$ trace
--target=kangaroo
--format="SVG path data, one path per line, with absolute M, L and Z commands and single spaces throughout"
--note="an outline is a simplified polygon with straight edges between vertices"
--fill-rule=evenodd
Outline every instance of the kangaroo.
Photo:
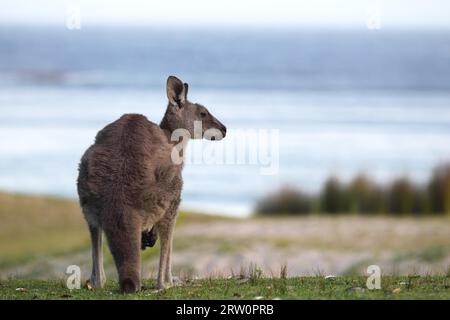
M 207 130 L 212 129 L 219 133 L 211 136 L 208 140 L 219 140 L 226 136 L 226 127 L 218 120 L 202 105 L 187 100 L 188 84 L 173 76 L 168 76 L 166 88 L 169 105 L 159 126 L 140 114 L 126 114 L 99 131 L 96 136 L 94 144 L 89 147 L 81 158 L 77 183 L 80 205 L 89 229 L 91 240 L 93 265 L 90 281 L 93 288 L 102 288 L 106 280 L 103 267 L 102 234 L 104 232 L 118 272 L 120 289 L 124 293 L 132 293 L 141 290 L 141 263 L 140 250 L 155 244 L 157 234 L 160 241 L 160 257 L 157 281 L 157 288 L 163 289 L 173 285 L 171 267 L 172 237 L 178 209 L 181 199 L 183 163 L 172 161 L 171 155 L 174 147 L 185 138 L 173 139 L 172 134 L 176 129 L 183 129 L 193 138 L 208 138 Z M 202 129 L 200 136 L 194 133 L 194 125 L 195 121 L 201 121 Z

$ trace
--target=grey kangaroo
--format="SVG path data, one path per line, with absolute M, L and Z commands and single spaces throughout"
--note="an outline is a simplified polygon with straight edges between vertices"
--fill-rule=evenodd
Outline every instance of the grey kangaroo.
M 106 280 L 103 266 L 102 233 L 105 233 L 119 276 L 120 290 L 126 294 L 141 290 L 141 264 L 140 249 L 154 245 L 158 236 L 160 241 L 160 258 L 157 283 L 158 288 L 163 289 L 173 285 L 171 266 L 172 236 L 178 208 L 181 199 L 183 163 L 173 162 L 171 156 L 173 149 L 181 140 L 171 138 L 175 129 L 183 129 L 193 138 L 208 138 L 204 131 L 211 129 L 219 134 L 211 136 L 209 140 L 219 140 L 226 136 L 226 127 L 219 121 L 202 105 L 187 100 L 188 84 L 171 75 L 167 80 L 167 89 L 168 105 L 160 126 L 148 120 L 145 116 L 137 114 L 126 114 L 99 131 L 95 139 L 95 143 L 88 148 L 81 159 L 77 184 L 80 204 L 89 228 L 91 238 L 93 267 L 90 281 L 93 288 L 102 288 Z M 195 121 L 201 121 L 202 129 L 200 136 L 194 133 L 194 125 Z

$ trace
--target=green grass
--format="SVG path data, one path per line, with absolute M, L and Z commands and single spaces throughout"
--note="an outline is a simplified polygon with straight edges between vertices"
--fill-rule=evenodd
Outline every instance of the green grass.
M 47 280 L 61 278 L 67 265 L 76 264 L 89 271 L 90 265 L 90 250 L 88 230 L 76 201 L 56 198 L 0 193 L 0 299 L 253 299 L 257 297 L 270 299 L 450 299 L 449 278 L 450 273 L 445 264 L 450 246 L 447 233 L 449 220 L 445 218 L 410 219 L 372 218 L 330 217 L 273 217 L 255 218 L 244 220 L 181 212 L 177 221 L 179 228 L 175 236 L 174 251 L 178 260 L 174 266 L 174 274 L 210 276 L 212 280 L 191 280 L 181 286 L 162 291 L 155 291 L 153 280 L 145 280 L 143 292 L 132 295 L 123 295 L 118 292 L 117 277 L 111 256 L 105 245 L 105 265 L 108 281 L 105 289 L 93 291 L 84 287 L 79 290 L 68 290 L 63 280 Z M 242 267 L 251 261 L 242 262 L 240 271 L 231 258 L 224 266 L 229 267 L 234 278 L 223 279 L 228 273 L 222 269 L 205 272 L 199 272 L 203 266 L 196 266 L 191 263 L 206 254 L 219 258 L 234 257 L 265 246 L 270 252 L 288 252 L 291 256 L 306 250 L 333 250 L 339 254 L 366 250 L 370 252 L 380 251 L 392 254 L 391 264 L 414 263 L 428 269 L 433 276 L 420 277 L 410 276 L 382 276 L 382 290 L 371 291 L 364 289 L 366 278 L 358 276 L 376 257 L 370 256 L 366 259 L 356 259 L 344 276 L 325 280 L 322 272 L 314 273 L 315 277 L 272 278 L 274 274 L 265 272 L 254 264 L 247 269 Z M 146 270 L 155 270 L 159 252 L 157 247 L 144 251 L 142 255 Z M 272 234 L 259 231 L 276 224 L 288 233 Z M 416 232 L 399 237 L 395 230 L 405 224 Z M 292 228 L 300 228 L 310 226 L 297 236 L 291 232 Z M 221 232 L 207 232 L 211 226 L 222 226 Z M 354 231 L 347 227 L 356 223 L 359 227 Z M 304 235 L 309 229 L 322 231 Z M 145 276 L 153 279 L 155 274 L 151 272 Z M 242 232 L 234 234 L 233 230 L 240 228 Z M 412 273 L 408 271 L 402 273 L 390 273 L 395 275 Z M 280 263 L 289 262 L 283 258 Z M 260 226 L 256 230 L 253 224 Z
M 321 277 L 297 277 L 284 279 L 278 278 L 252 278 L 240 282 L 238 278 L 228 279 L 215 279 L 191 280 L 180 286 L 175 287 L 160 291 L 154 289 L 154 280 L 145 280 L 142 292 L 134 294 L 125 295 L 118 292 L 117 281 L 108 281 L 106 287 L 100 290 L 89 290 L 84 286 L 78 290 L 71 290 L 67 289 L 63 280 L 6 280 L 0 281 L 0 299 L 253 299 L 257 298 L 262 299 L 450 299 L 450 278 L 446 276 L 427 276 L 423 277 L 409 276 L 384 276 L 382 281 L 380 290 L 369 290 L 365 288 L 366 277 L 340 277 L 328 279 Z

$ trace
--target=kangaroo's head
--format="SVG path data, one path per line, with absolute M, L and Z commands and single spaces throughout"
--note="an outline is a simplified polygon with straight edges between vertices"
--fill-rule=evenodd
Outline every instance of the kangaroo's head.
M 219 140 L 225 137 L 226 133 L 226 127 L 208 111 L 206 107 L 200 104 L 190 102 L 187 98 L 188 88 L 188 84 L 183 82 L 175 76 L 169 76 L 167 80 L 167 95 L 169 102 L 165 115 L 161 123 L 161 127 L 169 130 L 172 132 L 177 129 L 184 129 L 189 131 L 191 137 L 195 139 L 202 138 L 204 137 L 211 140 Z M 201 131 L 199 132 L 199 125 L 201 122 Z

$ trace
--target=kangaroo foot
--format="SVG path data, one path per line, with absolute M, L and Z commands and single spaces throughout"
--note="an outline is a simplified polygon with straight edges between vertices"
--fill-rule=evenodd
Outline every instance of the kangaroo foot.
M 133 293 L 138 292 L 141 288 L 141 287 L 138 281 L 136 281 L 130 278 L 126 278 L 120 281 L 120 289 L 122 293 Z
M 103 288 L 106 281 L 106 279 L 104 275 L 105 274 L 101 275 L 92 274 L 90 278 L 87 282 L 88 287 L 90 286 L 95 289 L 98 289 Z
M 172 287 L 173 285 L 173 283 L 168 283 L 164 282 L 166 283 L 158 283 L 156 287 L 157 290 L 164 290 Z

